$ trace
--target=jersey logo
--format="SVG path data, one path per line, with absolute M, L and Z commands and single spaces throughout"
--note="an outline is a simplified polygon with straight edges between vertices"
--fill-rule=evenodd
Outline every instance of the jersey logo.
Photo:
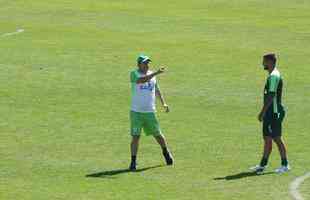
M 144 84 L 141 84 L 139 88 L 141 89 L 139 90 L 147 90 L 152 91 L 154 89 L 154 85 L 152 83 L 148 82 Z

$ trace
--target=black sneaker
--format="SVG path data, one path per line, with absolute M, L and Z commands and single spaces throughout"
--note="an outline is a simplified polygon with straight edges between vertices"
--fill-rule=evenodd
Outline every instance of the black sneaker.
M 167 153 L 163 153 L 163 155 L 165 159 L 167 165 L 173 165 L 174 161 L 172 156 L 170 152 L 165 152 Z
M 129 165 L 129 170 L 132 171 L 136 171 L 136 162 L 131 162 L 130 167 Z

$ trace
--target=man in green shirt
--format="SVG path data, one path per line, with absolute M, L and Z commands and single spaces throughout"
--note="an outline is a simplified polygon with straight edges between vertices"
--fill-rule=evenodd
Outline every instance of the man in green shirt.
M 149 57 L 144 55 L 140 55 L 137 60 L 137 69 L 133 70 L 130 74 L 131 90 L 131 108 L 130 112 L 131 132 L 132 139 L 131 144 L 131 161 L 129 169 L 132 171 L 136 171 L 136 158 L 138 149 L 139 139 L 141 134 L 142 128 L 146 135 L 152 135 L 158 142 L 162 149 L 163 155 L 166 161 L 167 165 L 173 165 L 173 159 L 172 155 L 168 149 L 166 140 L 161 131 L 156 115 L 156 105 L 155 107 L 156 96 L 158 96 L 166 112 L 169 112 L 169 106 L 167 105 L 161 92 L 156 78 L 157 75 L 164 73 L 165 69 L 161 68 L 155 72 L 152 72 L 149 68 L 149 64 L 151 61 Z
M 258 116 L 258 120 L 263 123 L 264 150 L 263 156 L 261 160 L 260 164 L 252 168 L 251 169 L 257 173 L 263 173 L 267 166 L 268 162 L 269 156 L 272 150 L 272 144 L 273 140 L 276 143 L 280 153 L 281 159 L 281 167 L 275 170 L 278 173 L 283 173 L 289 171 L 290 169 L 287 158 L 286 148 L 281 137 L 282 135 L 282 122 L 286 113 L 282 104 L 282 95 L 283 81 L 279 71 L 276 67 L 276 62 L 277 60 L 275 54 L 266 54 L 263 58 L 263 64 L 264 68 L 269 74 L 265 85 L 264 92 L 264 104 L 262 109 Z

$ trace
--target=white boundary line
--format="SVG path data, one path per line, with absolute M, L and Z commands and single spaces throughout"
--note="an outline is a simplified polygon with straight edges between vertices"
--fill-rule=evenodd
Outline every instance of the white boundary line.
M 14 35 L 21 33 L 25 31 L 24 29 L 17 29 L 15 32 L 7 33 L 2 34 L 1 37 L 4 37 Z
M 310 178 L 310 172 L 309 172 L 304 175 L 296 178 L 290 185 L 290 193 L 294 200 L 304 200 L 304 199 L 300 193 L 299 193 L 298 189 L 301 184 L 307 179 Z

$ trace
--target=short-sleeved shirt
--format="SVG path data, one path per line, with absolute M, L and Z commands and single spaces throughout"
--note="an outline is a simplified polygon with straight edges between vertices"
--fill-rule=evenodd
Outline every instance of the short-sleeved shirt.
M 264 90 L 264 103 L 266 103 L 268 95 L 271 93 L 272 93 L 276 94 L 274 95 L 272 105 L 268 108 L 267 113 L 271 113 L 270 114 L 274 113 L 278 114 L 282 105 L 282 95 L 283 81 L 279 71 L 278 72 L 277 68 L 273 68 L 275 69 L 270 74 L 267 79 Z
M 137 83 L 137 80 L 142 77 L 143 77 L 152 73 L 150 70 L 145 74 L 140 73 L 137 68 L 137 70 L 135 70 L 130 73 L 131 91 L 131 111 L 145 113 L 154 112 L 156 111 L 156 107 L 155 100 L 156 100 L 155 89 L 159 87 L 157 83 L 156 77 L 154 77 L 150 80 L 148 82 L 142 83 Z

